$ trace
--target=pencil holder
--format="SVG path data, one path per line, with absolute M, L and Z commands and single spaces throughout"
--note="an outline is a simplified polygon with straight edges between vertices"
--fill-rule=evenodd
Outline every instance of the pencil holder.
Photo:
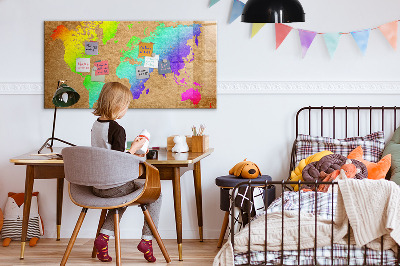
M 192 136 L 191 148 L 192 152 L 204 152 L 208 150 L 209 148 L 209 136 L 207 135 L 203 135 L 201 136 Z

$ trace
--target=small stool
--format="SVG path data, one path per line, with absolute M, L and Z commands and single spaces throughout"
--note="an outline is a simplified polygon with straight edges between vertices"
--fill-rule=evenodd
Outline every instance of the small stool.
M 225 212 L 225 216 L 223 221 L 220 235 L 217 247 L 220 248 L 224 239 L 229 220 L 230 210 L 230 199 L 229 197 L 230 189 L 233 189 L 237 184 L 251 180 L 252 181 L 261 181 L 265 182 L 266 180 L 273 181 L 271 177 L 267 175 L 262 175 L 254 179 L 248 179 L 237 177 L 233 175 L 229 175 L 225 176 L 216 177 L 215 181 L 216 185 L 220 187 L 220 209 Z M 275 199 L 275 186 L 271 186 L 268 190 L 267 206 L 272 203 Z M 256 187 L 258 186 L 253 186 Z

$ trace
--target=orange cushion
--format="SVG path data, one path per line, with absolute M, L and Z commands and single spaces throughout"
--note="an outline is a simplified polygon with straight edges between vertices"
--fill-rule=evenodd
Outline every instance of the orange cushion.
M 360 161 L 366 165 L 368 172 L 368 179 L 372 179 L 376 180 L 385 178 L 387 173 L 388 172 L 391 165 L 391 154 L 388 154 L 382 158 L 379 162 L 375 163 L 367 161 L 363 159 L 363 151 L 361 146 L 356 147 L 352 152 L 351 151 L 347 158 L 351 159 L 355 159 L 359 161 Z

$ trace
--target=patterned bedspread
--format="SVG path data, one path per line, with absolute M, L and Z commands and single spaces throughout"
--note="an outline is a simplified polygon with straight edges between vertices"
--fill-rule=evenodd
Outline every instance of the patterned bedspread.
M 349 254 L 348 245 L 333 244 L 333 248 L 329 246 L 316 249 L 316 265 L 382 265 L 381 260 L 383 259 L 383 265 L 395 265 L 396 259 L 394 252 L 391 250 L 385 250 L 381 258 L 381 252 L 363 247 L 358 247 L 354 245 L 350 245 L 350 257 Z M 274 212 L 282 211 L 282 202 L 284 210 L 296 210 L 300 209 L 301 212 L 315 213 L 320 216 L 327 219 L 332 219 L 332 207 L 335 215 L 336 201 L 336 194 L 318 192 L 316 201 L 315 192 L 284 192 L 284 196 L 277 199 L 270 205 L 267 211 L 267 215 Z M 300 257 L 297 250 L 283 251 L 283 265 L 298 265 L 298 259 L 300 259 L 300 265 L 314 265 L 315 254 L 313 249 L 300 250 Z M 266 265 L 281 265 L 282 261 L 281 258 L 282 256 L 281 251 L 269 251 L 265 252 L 250 252 L 250 265 L 256 265 L 260 264 L 265 265 L 265 254 L 267 258 Z M 235 254 L 235 265 L 248 265 L 248 253 Z M 265 215 L 265 212 L 253 218 L 256 219 L 261 215 Z M 332 260 L 332 249 L 333 251 L 333 263 Z

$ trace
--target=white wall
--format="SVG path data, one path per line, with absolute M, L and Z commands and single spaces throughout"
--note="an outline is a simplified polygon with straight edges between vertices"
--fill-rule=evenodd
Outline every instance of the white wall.
M 207 0 L 181 0 L 113 1 L 100 0 L 96 1 L 56 1 L 0 0 L 0 83 L 43 82 L 43 20 L 218 20 L 218 81 L 399 81 L 399 52 L 394 52 L 379 31 L 372 31 L 367 53 L 363 58 L 350 34 L 343 36 L 334 59 L 330 59 L 321 36 L 317 37 L 305 59 L 301 59 L 301 54 L 297 31 L 291 33 L 278 51 L 274 51 L 275 41 L 273 25 L 266 25 L 253 39 L 249 38 L 252 26 L 236 21 L 231 25 L 227 24 L 231 0 L 222 0 L 209 10 Z M 218 238 L 223 215 L 219 208 L 219 192 L 214 182 L 215 177 L 226 174 L 235 163 L 247 157 L 259 165 L 263 174 L 270 174 L 276 181 L 284 178 L 288 170 L 290 147 L 294 137 L 294 114 L 300 107 L 311 105 L 398 105 L 399 95 L 334 94 L 296 94 L 218 95 L 218 110 L 130 110 L 120 122 L 126 129 L 129 138 L 133 138 L 143 127 L 152 132 L 153 145 L 165 146 L 167 136 L 178 133 L 189 134 L 192 124 L 206 123 L 211 145 L 216 151 L 202 162 L 203 205 L 205 238 Z M 0 207 L 4 207 L 8 191 L 20 192 L 24 190 L 25 167 L 9 164 L 9 158 L 37 149 L 50 134 L 53 111 L 43 109 L 43 95 L 28 95 L 2 94 L 0 100 Z M 375 26 L 398 19 L 399 2 L 386 0 L 378 2 L 372 0 L 330 1 L 302 0 L 307 22 L 292 26 L 323 32 L 357 30 Z M 89 145 L 91 124 L 95 118 L 88 109 L 58 111 L 56 136 L 79 145 Z M 46 237 L 55 237 L 56 180 L 37 180 L 33 189 L 40 192 L 40 209 L 46 228 Z M 197 221 L 192 176 L 187 172 L 182 178 L 183 237 L 188 238 L 197 238 Z M 162 187 L 164 198 L 159 229 L 163 238 L 175 238 L 175 227 L 171 182 L 163 180 Z M 121 222 L 123 238 L 139 238 L 142 220 L 139 208 L 131 208 Z M 61 237 L 70 237 L 80 209 L 71 203 L 65 190 Z M 79 237 L 92 237 L 97 226 L 99 212 L 90 210 Z

